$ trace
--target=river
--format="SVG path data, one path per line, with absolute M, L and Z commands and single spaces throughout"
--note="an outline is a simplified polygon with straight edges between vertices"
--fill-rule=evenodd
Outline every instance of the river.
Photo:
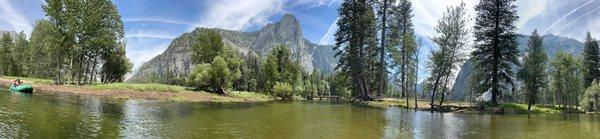
M 371 108 L 345 104 L 300 101 L 294 102 L 274 102 L 250 104 L 231 103 L 227 104 L 170 102 L 151 100 L 117 100 L 92 96 L 57 93 L 42 93 L 26 94 L 0 91 L 0 138 L 205 138 L 209 139 L 222 138 L 348 138 L 366 139 L 385 138 L 555 138 L 600 138 L 600 116 L 580 114 L 568 115 L 498 115 L 476 114 L 435 113 L 397 108 Z

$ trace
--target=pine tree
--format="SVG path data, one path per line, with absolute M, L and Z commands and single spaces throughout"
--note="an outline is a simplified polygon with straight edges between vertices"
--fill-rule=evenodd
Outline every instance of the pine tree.
M 526 51 L 523 62 L 523 66 L 518 73 L 518 77 L 523 81 L 526 92 L 526 98 L 528 105 L 528 110 L 531 110 L 531 106 L 538 102 L 538 98 L 537 97 L 539 93 L 545 86 L 547 84 L 546 79 L 547 57 L 544 51 L 542 43 L 542 37 L 540 37 L 536 29 L 530 37 L 528 42 Z
M 391 23 L 390 28 L 391 28 L 389 36 L 390 36 L 390 45 L 388 49 L 393 60 L 392 67 L 399 69 L 399 82 L 401 86 L 401 97 L 405 97 L 408 91 L 408 87 L 409 83 L 407 82 L 409 73 L 409 66 L 411 65 L 411 61 L 413 61 L 409 58 L 413 55 L 411 50 L 416 50 L 412 47 L 415 45 L 407 46 L 407 44 L 414 44 L 414 33 L 412 19 L 413 16 L 412 11 L 412 3 L 408 0 L 399 0 L 398 5 L 392 7 Z
M 583 54 L 584 58 L 583 64 L 585 65 L 584 78 L 584 87 L 588 87 L 593 80 L 600 80 L 600 49 L 597 41 L 593 38 L 591 32 L 590 34 L 589 30 L 586 36 Z
M 338 30 L 335 35 L 336 44 L 333 49 L 337 51 L 336 56 L 340 58 L 337 68 L 348 75 L 352 83 L 351 88 L 358 99 L 365 100 L 372 100 L 368 93 L 371 91 L 369 87 L 370 76 L 368 70 L 372 69 L 370 61 L 376 57 L 372 51 L 376 46 L 376 33 L 375 14 L 371 3 L 367 0 L 345 0 L 342 4 L 339 10 Z
M 388 19 L 388 13 L 390 12 L 390 8 L 389 8 L 394 2 L 395 4 L 395 0 L 383 0 L 379 5 L 380 9 L 379 10 L 378 15 L 381 20 L 380 27 L 380 34 L 381 32 L 380 38 L 379 55 L 380 53 L 379 66 L 379 73 L 377 77 L 378 84 L 377 91 L 377 98 L 382 98 L 387 84 L 387 75 L 388 71 L 387 71 L 385 58 L 386 54 L 386 42 L 387 36 L 386 32 L 388 29 L 388 25 L 386 24 Z
M 514 86 L 512 66 L 515 65 L 519 65 L 517 57 L 518 57 L 517 41 L 516 40 L 518 34 L 516 33 L 517 27 L 514 25 L 518 19 L 517 12 L 517 6 L 514 4 L 515 0 L 480 0 L 480 2 L 475 8 L 477 15 L 474 28 L 475 44 L 475 49 L 472 53 L 472 58 L 476 59 L 475 67 L 482 72 L 483 77 L 478 81 L 482 84 L 477 84 L 491 90 L 492 96 L 491 103 L 498 104 L 498 96 L 502 95 L 502 91 L 509 89 L 509 84 L 514 93 Z

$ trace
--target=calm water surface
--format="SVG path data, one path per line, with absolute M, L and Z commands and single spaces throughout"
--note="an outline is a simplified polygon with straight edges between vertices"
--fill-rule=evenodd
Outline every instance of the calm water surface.
M 31 94 L 12 93 L 0 90 L 0 138 L 211 138 L 357 138 L 365 139 L 382 138 L 548 138 L 570 138 L 575 139 L 600 138 L 600 115 L 489 115 L 418 112 L 396 108 L 379 109 L 354 106 L 349 104 L 338 104 L 307 102 L 239 104 L 180 103 L 149 100 L 122 100 L 106 99 L 93 96 L 39 93 Z

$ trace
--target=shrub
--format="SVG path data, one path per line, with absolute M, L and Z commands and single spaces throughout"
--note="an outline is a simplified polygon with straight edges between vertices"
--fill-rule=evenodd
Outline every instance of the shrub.
M 580 103 L 581 103 L 582 107 L 587 111 L 595 111 L 600 110 L 600 83 L 596 82 L 598 81 L 593 81 L 593 82 L 586 90 Z
M 283 100 L 291 100 L 293 99 L 294 91 L 291 85 L 287 83 L 281 83 L 277 82 L 274 86 L 273 88 L 273 92 L 274 96 L 279 97 Z

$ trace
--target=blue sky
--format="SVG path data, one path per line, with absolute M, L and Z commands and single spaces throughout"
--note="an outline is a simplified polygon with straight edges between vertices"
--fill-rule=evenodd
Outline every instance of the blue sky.
M 245 31 L 254 31 L 267 24 L 278 20 L 283 14 L 290 13 L 295 15 L 300 21 L 304 36 L 312 42 L 320 44 L 329 44 L 333 43 L 332 36 L 336 29 L 335 23 L 340 0 L 114 0 L 121 14 L 125 25 L 127 44 L 127 55 L 137 67 L 148 60 L 164 51 L 172 39 L 197 27 L 212 27 Z M 519 32 L 523 34 L 529 34 L 536 28 L 545 34 L 553 34 L 582 40 L 588 30 L 600 37 L 600 0 L 577 0 L 573 1 L 559 0 L 518 0 L 520 19 L 517 24 L 519 28 Z M 45 18 L 41 7 L 45 0 L 0 0 L 0 30 L 23 31 L 27 34 L 31 32 L 36 20 Z M 458 5 L 459 0 L 413 0 L 414 16 L 413 20 L 417 34 L 428 37 L 435 36 L 434 26 L 446 7 L 452 5 Z M 465 0 L 469 16 L 475 17 L 473 8 L 479 0 Z

